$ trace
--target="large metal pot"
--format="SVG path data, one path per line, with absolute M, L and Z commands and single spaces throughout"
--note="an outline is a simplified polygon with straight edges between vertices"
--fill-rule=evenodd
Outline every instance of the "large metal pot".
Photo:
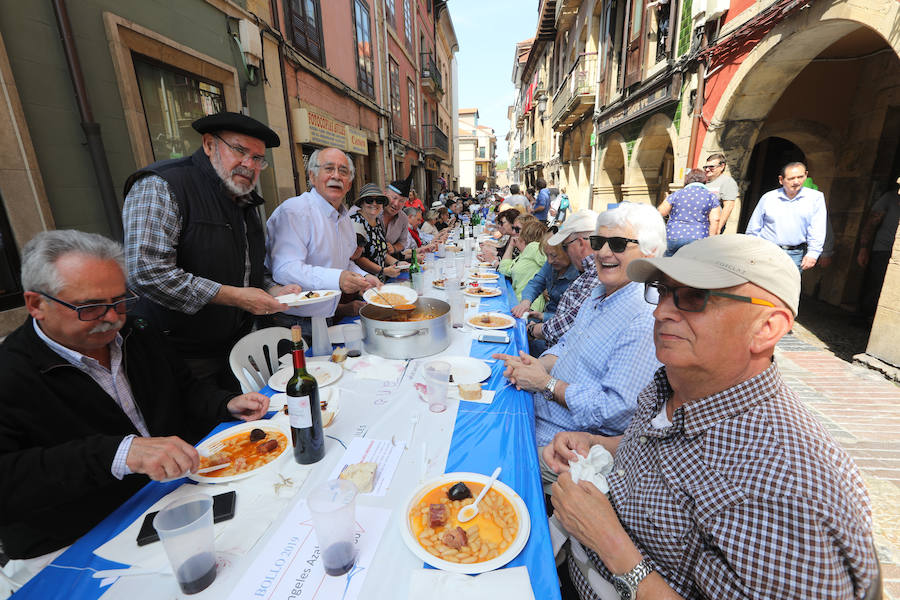
M 402 359 L 417 358 L 436 354 L 446 349 L 451 344 L 450 333 L 449 304 L 438 299 L 423 297 L 416 302 L 416 308 L 411 311 L 400 311 L 368 304 L 360 310 L 360 319 L 363 329 L 365 351 L 387 358 Z

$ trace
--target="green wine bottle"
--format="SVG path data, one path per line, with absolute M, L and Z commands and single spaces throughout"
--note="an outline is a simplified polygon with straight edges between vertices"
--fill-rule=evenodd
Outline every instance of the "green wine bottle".
M 294 373 L 286 386 L 287 403 L 292 437 L 294 460 L 300 464 L 313 464 L 324 458 L 324 436 L 317 380 L 306 370 L 300 326 L 294 325 L 292 329 L 292 353 Z

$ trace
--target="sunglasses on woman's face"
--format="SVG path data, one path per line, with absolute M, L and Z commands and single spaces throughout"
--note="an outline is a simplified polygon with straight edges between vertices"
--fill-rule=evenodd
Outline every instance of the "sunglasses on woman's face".
M 635 239 L 616 236 L 614 237 L 610 237 L 595 235 L 589 237 L 591 248 L 595 251 L 599 251 L 608 243 L 611 251 L 615 253 L 621 253 L 625 251 L 628 243 L 639 243 L 639 241 Z
M 382 206 L 387 206 L 388 202 L 387 198 L 381 197 L 367 197 L 362 199 L 362 202 L 366 204 L 376 203 Z
M 515 233 L 520 233 L 521 231 L 521 227 L 519 226 L 513 226 L 512 228 Z

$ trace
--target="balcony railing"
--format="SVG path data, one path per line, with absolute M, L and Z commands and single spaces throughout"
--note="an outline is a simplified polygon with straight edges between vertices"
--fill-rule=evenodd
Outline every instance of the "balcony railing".
M 441 151 L 446 155 L 449 151 L 449 145 L 448 136 L 435 125 L 431 124 L 427 124 L 423 126 L 423 146 L 426 152 L 430 149 L 437 149 Z
M 442 78 L 441 74 L 435 63 L 433 53 L 429 52 L 422 52 L 420 56 L 422 83 L 424 89 L 428 92 L 439 95 L 443 93 Z
M 580 55 L 578 59 L 563 80 L 552 101 L 551 125 L 556 127 L 559 122 L 574 112 L 576 106 L 592 103 L 596 91 L 597 79 L 596 67 L 597 63 L 597 53 L 585 53 Z

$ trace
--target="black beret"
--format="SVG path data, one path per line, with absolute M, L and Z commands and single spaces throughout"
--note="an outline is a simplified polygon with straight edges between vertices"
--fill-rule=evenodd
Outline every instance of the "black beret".
M 192 123 L 192 127 L 199 133 L 216 133 L 220 131 L 231 131 L 253 137 L 264 142 L 266 148 L 278 147 L 280 143 L 280 138 L 274 131 L 264 124 L 248 116 L 239 113 L 229 112 L 221 112 L 200 118 Z

